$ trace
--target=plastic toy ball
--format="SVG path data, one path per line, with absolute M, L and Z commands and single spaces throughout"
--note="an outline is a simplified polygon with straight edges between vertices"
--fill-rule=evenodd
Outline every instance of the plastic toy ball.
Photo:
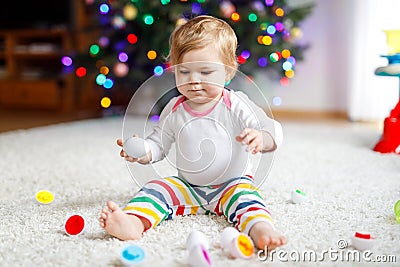
M 123 148 L 126 153 L 130 156 L 134 158 L 139 158 L 147 155 L 147 154 L 150 150 L 149 144 L 144 139 L 137 137 L 131 137 L 127 139 L 126 139 L 123 145 Z
M 85 222 L 86 224 L 84 217 L 78 214 L 75 214 L 69 217 L 68 217 L 64 224 L 64 229 L 67 234 L 71 236 L 75 236 L 80 234 L 84 232 L 85 228 Z
M 395 217 L 398 223 L 400 223 L 400 200 L 399 200 L 395 203 L 394 207 L 394 211 Z
M 211 258 L 207 250 L 209 249 L 209 243 L 207 239 L 203 233 L 197 230 L 193 230 L 190 234 L 187 239 L 186 243 L 186 247 L 189 252 L 188 258 L 188 262 L 190 266 L 197 267 L 207 267 L 212 266 Z
M 293 203 L 298 204 L 306 201 L 307 197 L 306 198 L 306 193 L 303 192 L 297 189 L 291 192 L 291 199 Z
M 188 261 L 190 266 L 195 267 L 208 267 L 212 266 L 211 258 L 207 250 L 202 244 L 199 244 L 194 246 L 190 251 L 189 249 Z
M 205 235 L 201 232 L 197 230 L 193 230 L 189 235 L 186 242 L 186 249 L 190 251 L 194 246 L 198 245 L 202 245 L 206 248 L 204 249 L 209 249 L 209 243 Z
M 125 266 L 132 266 L 137 265 L 141 263 L 145 260 L 145 254 L 144 250 L 140 247 L 136 245 L 131 244 L 126 246 L 122 249 L 120 254 L 120 258 L 122 262 Z
M 221 237 L 221 245 L 224 251 L 228 251 L 233 258 L 249 259 L 253 256 L 254 250 L 254 245 L 251 239 L 248 235 L 241 233 L 233 227 L 228 227 L 223 230 Z
M 237 237 L 232 240 L 230 247 L 230 251 L 231 255 L 235 258 L 249 259 L 253 256 L 254 250 L 254 245 L 251 239 L 248 235 L 241 233 L 237 236 Z
M 235 238 L 240 234 L 238 230 L 235 228 L 231 227 L 227 227 L 222 231 L 221 236 L 221 246 L 224 251 L 229 251 L 230 244 L 234 238 Z
M 42 204 L 47 204 L 51 203 L 54 199 L 54 195 L 50 192 L 45 190 L 41 190 L 36 193 L 35 197 L 38 202 Z
M 351 239 L 351 245 L 356 249 L 362 251 L 371 249 L 374 245 L 376 241 L 374 237 L 373 239 L 369 233 L 359 232 L 355 232 Z

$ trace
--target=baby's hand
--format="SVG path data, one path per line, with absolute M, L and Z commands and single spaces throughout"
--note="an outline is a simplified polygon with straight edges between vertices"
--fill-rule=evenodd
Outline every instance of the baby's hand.
M 125 158 L 125 160 L 133 163 L 136 162 L 143 164 L 148 164 L 151 160 L 151 152 L 150 152 L 145 156 L 139 158 L 135 158 L 130 156 L 122 149 L 121 149 L 120 154 L 120 156 Z M 117 139 L 117 145 L 118 145 L 122 148 L 123 148 L 123 142 L 121 138 Z M 135 134 L 134 136 L 136 137 L 139 136 Z
M 246 151 L 249 152 L 250 150 L 254 154 L 258 153 L 258 152 L 262 151 L 263 145 L 263 139 L 261 131 L 259 131 L 255 129 L 249 128 L 245 128 L 236 138 L 237 141 L 242 143 L 243 145 L 247 145 Z
M 263 152 L 270 151 L 275 149 L 275 143 L 272 137 L 268 133 L 251 128 L 245 128 L 236 138 L 237 141 L 242 143 L 243 145 L 247 145 L 246 152 L 252 151 L 252 154 L 255 154 L 259 152 Z

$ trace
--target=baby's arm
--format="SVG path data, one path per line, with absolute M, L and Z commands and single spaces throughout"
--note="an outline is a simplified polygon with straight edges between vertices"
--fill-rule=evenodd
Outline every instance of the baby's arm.
M 120 150 L 120 156 L 126 158 L 124 159 L 130 162 L 137 162 L 141 164 L 148 164 L 150 161 L 151 163 L 152 155 L 151 151 L 150 151 L 146 154 L 148 155 L 138 158 L 134 158 L 130 156 L 127 155 L 123 149 Z M 117 139 L 117 145 L 118 145 L 122 148 L 123 146 L 123 142 L 121 138 Z
M 258 130 L 251 128 L 245 128 L 236 138 L 237 141 L 242 143 L 243 145 L 247 145 L 246 152 L 252 151 L 253 155 L 259 152 L 263 153 L 275 150 L 277 146 L 273 138 L 270 133 L 266 131 Z
M 235 104 L 234 106 L 236 115 L 239 119 L 241 129 L 236 138 L 236 140 L 244 145 L 248 145 L 246 151 L 250 151 L 254 154 L 259 152 L 263 153 L 276 150 L 282 142 L 283 135 L 282 128 L 280 123 L 267 116 L 263 109 L 250 100 L 243 92 L 233 92 L 232 105 Z

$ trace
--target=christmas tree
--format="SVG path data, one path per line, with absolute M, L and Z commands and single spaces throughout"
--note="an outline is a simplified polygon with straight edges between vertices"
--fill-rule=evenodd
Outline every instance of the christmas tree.
M 106 89 L 127 90 L 132 94 L 146 79 L 168 67 L 165 57 L 169 50 L 169 37 L 175 27 L 198 15 L 212 15 L 225 20 L 231 25 L 237 34 L 239 45 L 237 53 L 241 71 L 251 76 L 256 70 L 263 71 L 273 79 L 279 79 L 282 85 L 288 84 L 290 79 L 294 77 L 296 62 L 303 59 L 303 54 L 305 47 L 298 42 L 302 34 L 299 23 L 310 14 L 313 6 L 309 5 L 296 7 L 288 5 L 285 0 L 246 1 L 242 0 L 224 0 L 220 1 L 204 0 L 191 1 L 187 0 L 174 1 L 166 0 L 86 0 L 87 8 L 95 10 L 93 17 L 94 23 L 102 29 L 101 36 L 90 45 L 87 53 L 73 56 L 66 56 L 63 60 L 64 65 L 73 66 L 78 77 L 84 77 L 87 72 L 95 73 L 95 82 Z M 101 105 L 106 108 L 110 103 L 107 101 Z M 105 90 L 104 95 L 110 95 L 110 90 Z

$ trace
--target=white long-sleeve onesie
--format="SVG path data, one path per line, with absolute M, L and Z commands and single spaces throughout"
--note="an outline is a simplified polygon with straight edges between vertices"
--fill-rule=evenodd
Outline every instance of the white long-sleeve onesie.
M 152 155 L 152 162 L 158 161 L 166 157 L 173 142 L 176 146 L 176 155 L 168 158 L 171 164 L 175 165 L 178 171 L 178 175 L 194 185 L 214 185 L 223 183 L 232 178 L 251 174 L 250 153 L 245 151 L 245 147 L 234 138 L 240 134 L 244 128 L 252 128 L 269 133 L 273 137 L 277 148 L 281 144 L 283 135 L 281 125 L 276 121 L 268 117 L 262 109 L 255 104 L 242 92 L 229 91 L 225 89 L 222 97 L 214 107 L 204 112 L 196 112 L 189 107 L 184 96 L 179 96 L 170 100 L 161 113 L 159 123 L 145 140 L 149 143 Z

